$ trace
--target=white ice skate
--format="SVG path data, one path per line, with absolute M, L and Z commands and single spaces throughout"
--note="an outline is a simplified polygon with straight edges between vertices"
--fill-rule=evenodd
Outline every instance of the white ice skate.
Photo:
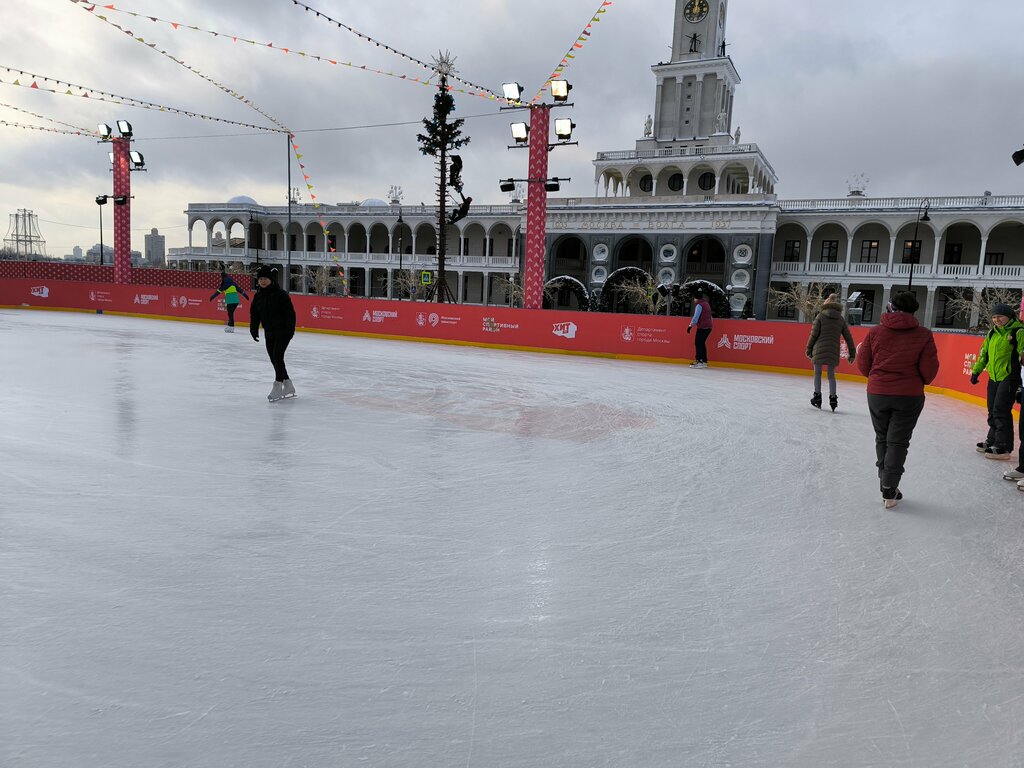
M 882 488 L 882 495 L 884 507 L 887 509 L 892 509 L 896 507 L 899 501 L 903 498 L 902 494 L 898 488 Z
M 283 387 L 282 392 L 282 398 L 292 398 L 296 396 L 296 392 L 295 388 L 290 379 L 285 379 L 282 383 Z
M 272 389 L 266 398 L 271 402 L 276 402 L 284 397 L 283 390 L 283 382 L 275 381 Z
M 225 326 L 224 331 L 227 333 L 234 333 L 234 329 L 235 330 L 233 326 Z

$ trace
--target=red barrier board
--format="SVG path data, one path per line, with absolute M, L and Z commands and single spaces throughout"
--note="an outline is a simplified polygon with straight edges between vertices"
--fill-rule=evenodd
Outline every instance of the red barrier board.
M 693 358 L 693 336 L 686 333 L 688 318 L 641 315 L 535 310 L 292 294 L 299 328 L 365 335 L 547 351 L 681 362 Z M 205 289 L 44 280 L 0 279 L 0 306 L 44 307 L 133 314 L 205 321 L 224 321 L 223 299 L 208 301 L 215 288 Z M 791 371 L 811 371 L 805 352 L 810 326 L 796 323 L 717 319 L 708 343 L 710 363 Z M 941 366 L 934 387 L 984 398 L 984 387 L 969 385 L 970 370 L 982 341 L 974 335 L 935 333 Z M 248 324 L 248 302 L 243 299 L 235 316 L 239 326 Z M 860 376 L 856 366 L 845 361 L 845 342 L 839 373 Z M 851 330 L 858 345 L 869 329 L 856 327 Z

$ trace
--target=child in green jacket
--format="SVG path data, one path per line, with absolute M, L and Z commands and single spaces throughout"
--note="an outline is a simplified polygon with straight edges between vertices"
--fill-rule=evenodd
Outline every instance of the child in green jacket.
M 988 372 L 987 406 L 989 431 L 985 441 L 977 444 L 977 450 L 990 459 L 1011 460 L 1014 444 L 1012 409 L 1016 399 L 1016 393 L 1021 384 L 1021 353 L 1024 348 L 1024 325 L 1017 318 L 1013 308 L 1006 304 L 996 304 L 992 311 L 992 328 L 985 337 L 977 360 L 972 369 L 970 380 L 972 384 L 977 384 L 982 371 Z
M 240 302 L 239 293 L 249 301 L 248 296 L 223 269 L 221 272 L 221 282 L 219 287 L 210 298 L 210 302 L 220 295 L 224 295 L 225 306 L 228 317 L 225 332 L 234 333 L 234 313 L 237 307 Z

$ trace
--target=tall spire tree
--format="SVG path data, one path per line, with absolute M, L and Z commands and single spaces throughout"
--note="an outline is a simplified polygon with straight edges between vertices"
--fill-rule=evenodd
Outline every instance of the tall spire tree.
M 423 154 L 438 158 L 438 275 L 428 298 L 432 298 L 436 290 L 436 301 L 457 303 L 446 282 L 445 265 L 448 226 L 466 215 L 472 198 L 463 197 L 461 179 L 457 180 L 456 189 L 462 197 L 462 205 L 449 217 L 446 210 L 448 187 L 450 183 L 448 164 L 449 153 L 468 144 L 471 138 L 460 135 L 464 119 L 448 120 L 454 108 L 454 100 L 447 84 L 448 76 L 454 74 L 454 59 L 448 51 L 438 53 L 431 64 L 438 76 L 438 91 L 435 96 L 432 117 L 423 120 L 424 133 L 416 135 Z

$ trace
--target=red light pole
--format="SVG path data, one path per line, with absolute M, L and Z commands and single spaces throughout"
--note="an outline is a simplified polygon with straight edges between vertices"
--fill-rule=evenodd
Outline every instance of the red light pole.
M 120 284 L 132 283 L 131 246 L 131 201 L 130 166 L 130 137 L 121 136 L 112 139 L 113 151 L 113 193 L 115 197 L 123 196 L 127 201 L 123 204 L 114 206 L 114 282 Z

